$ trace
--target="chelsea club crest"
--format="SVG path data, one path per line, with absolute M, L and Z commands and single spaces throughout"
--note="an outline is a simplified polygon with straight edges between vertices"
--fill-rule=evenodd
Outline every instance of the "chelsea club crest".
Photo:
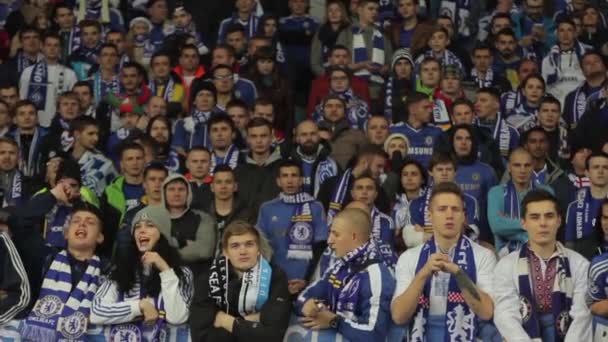
M 82 312 L 76 311 L 71 315 L 67 317 L 61 319 L 59 326 L 59 330 L 66 338 L 73 339 L 79 338 L 81 336 L 86 332 L 87 328 L 87 318 Z
M 56 315 L 62 310 L 63 304 L 60 298 L 53 295 L 49 295 L 44 297 L 39 301 L 35 304 L 34 311 L 40 316 L 44 318 L 48 318 L 52 316 Z
M 112 342 L 123 342 L 121 341 L 130 342 L 142 342 L 141 334 L 139 330 L 135 325 L 131 324 L 122 324 L 111 329 L 109 341 Z
M 425 139 L 425 144 L 428 146 L 432 146 L 433 144 L 433 137 L 429 136 L 428 135 Z
M 312 231 L 311 227 L 308 223 L 302 222 L 296 222 L 292 230 L 289 232 L 291 240 L 299 244 L 309 244 L 312 240 Z
M 532 307 L 530 301 L 526 298 L 522 296 L 520 296 L 520 311 L 522 318 L 522 322 L 525 323 L 530 319 L 532 311 Z

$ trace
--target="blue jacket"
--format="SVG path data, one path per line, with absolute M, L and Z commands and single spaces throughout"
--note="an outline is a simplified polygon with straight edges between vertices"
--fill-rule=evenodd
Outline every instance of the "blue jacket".
M 332 312 L 339 314 L 343 319 L 338 326 L 337 332 L 349 341 L 384 341 L 388 334 L 392 322 L 390 310 L 390 305 L 395 286 L 395 280 L 387 267 L 379 261 L 366 267 L 355 274 L 344 284 L 331 284 L 327 273 L 320 279 L 309 286 L 301 293 L 296 302 L 296 312 L 301 315 L 303 306 L 306 301 L 312 298 L 324 300 Z M 350 313 L 336 312 L 329 294 L 332 286 L 337 287 L 341 286 L 342 290 L 348 295 L 357 294 L 356 305 Z
M 272 262 L 280 267 L 287 275 L 289 280 L 296 279 L 305 279 L 310 267 L 316 267 L 310 262 L 313 260 L 288 259 L 288 234 L 292 223 L 291 218 L 295 215 L 298 206 L 294 204 L 286 204 L 279 197 L 262 204 L 259 211 L 257 226 L 269 241 L 273 251 Z M 327 240 L 328 232 L 323 206 L 320 202 L 316 201 L 311 203 L 311 210 L 313 219 L 311 223 L 314 233 L 312 244 Z

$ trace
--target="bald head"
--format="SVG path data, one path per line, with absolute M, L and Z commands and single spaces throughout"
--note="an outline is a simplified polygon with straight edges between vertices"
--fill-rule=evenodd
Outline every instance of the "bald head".
M 301 150 L 301 152 L 307 155 L 311 155 L 317 153 L 318 147 L 320 142 L 319 129 L 316 123 L 310 120 L 305 120 L 298 125 L 296 129 L 296 134 L 295 139 Z
M 371 222 L 370 215 L 368 212 L 369 208 L 365 203 L 357 201 L 351 202 L 353 207 L 348 206 L 337 215 L 334 219 L 334 222 L 338 220 L 345 226 L 348 231 L 356 234 L 360 237 L 361 241 L 368 241 L 371 229 Z
M 345 209 L 358 209 L 364 211 L 369 215 L 371 214 L 370 208 L 366 203 L 362 201 L 357 201 L 355 200 L 346 205 Z
M 517 157 L 522 158 L 529 158 L 531 161 L 533 158 L 531 154 L 529 151 L 522 147 L 518 147 L 511 151 L 511 152 L 509 156 L 509 162 L 510 162 L 515 158 Z

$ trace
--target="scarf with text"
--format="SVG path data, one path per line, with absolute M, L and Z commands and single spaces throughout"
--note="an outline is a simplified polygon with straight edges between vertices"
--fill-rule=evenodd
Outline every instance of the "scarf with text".
M 294 194 L 286 194 L 282 192 L 278 195 L 283 203 L 297 205 L 295 215 L 291 217 L 291 226 L 286 236 L 287 240 L 288 250 L 287 255 L 288 259 L 312 260 L 313 255 L 312 246 L 314 239 L 314 228 L 312 224 L 312 215 L 311 204 L 316 199 L 306 192 L 301 192 Z
M 28 67 L 37 63 L 41 62 L 43 58 L 41 54 L 38 54 L 35 60 L 33 61 L 28 58 L 22 50 L 20 50 L 15 57 L 17 62 L 17 70 L 20 75 L 27 67 Z
M 91 304 L 98 287 L 100 272 L 100 259 L 96 256 L 90 259 L 84 274 L 76 286 L 72 288 L 72 279 L 71 268 L 68 255 L 66 250 L 62 250 L 55 257 L 50 266 L 43 281 L 39 297 L 29 315 L 20 328 L 22 336 L 25 340 L 40 341 L 54 341 L 65 340 L 83 342 L 88 340 L 86 335 Z
M 373 27 L 372 44 L 372 55 L 370 59 L 365 42 L 363 31 L 360 27 L 354 26 L 352 27 L 353 43 L 353 63 L 359 63 L 367 61 L 370 61 L 377 66 L 377 70 L 371 71 L 364 68 L 356 72 L 355 75 L 375 83 L 382 84 L 384 83 L 384 79 L 380 73 L 380 69 L 385 63 L 385 56 L 384 37 L 381 31 Z
M 555 44 L 550 50 L 547 55 L 548 63 L 548 67 L 543 69 L 543 70 L 547 69 L 549 71 L 547 76 L 545 78 L 548 86 L 558 82 L 562 72 L 561 67 L 561 56 L 564 51 L 560 50 L 559 44 Z M 590 49 L 590 46 L 584 44 L 577 40 L 575 43 L 573 50 L 579 64 L 582 59 L 582 56 L 585 54 L 586 50 Z
M 574 283 L 571 273 L 569 260 L 566 255 L 563 247 L 558 241 L 557 246 L 558 259 L 557 268 L 552 291 L 551 300 L 552 313 L 555 320 L 556 336 L 556 342 L 563 342 L 571 322 L 571 318 L 569 313 L 572 302 Z M 529 248 L 525 246 L 520 249 L 517 264 L 520 306 L 520 312 L 522 315 L 522 323 L 523 327 L 533 342 L 542 342 L 542 332 L 540 326 L 538 308 L 535 295 L 531 285 L 532 281 L 530 271 Z
M 466 303 L 458 286 L 455 277 L 450 274 L 447 297 L 447 305 L 445 318 L 446 322 L 445 326 L 444 339 L 445 342 L 456 341 L 463 337 L 462 341 L 474 341 L 477 334 L 478 324 L 478 319 Z M 421 342 L 426 341 L 426 335 L 425 326 L 429 319 L 431 287 L 432 276 L 426 282 L 422 293 L 418 301 L 413 323 L 410 327 L 408 334 L 410 337 L 409 341 L 416 342 Z M 462 235 L 457 243 L 453 261 L 463 270 L 474 283 L 476 283 L 476 269 L 475 260 L 473 252 L 472 241 Z M 425 243 L 421 250 L 418 262 L 416 268 L 416 274 L 424 267 L 431 255 L 437 252 L 437 246 L 434 237 Z
M 347 169 L 342 176 L 339 177 L 336 187 L 330 199 L 329 207 L 327 215 L 327 223 L 329 227 L 333 221 L 333 218 L 342 210 L 344 203 L 345 198 L 347 194 L 352 177 L 352 169 Z
M 260 312 L 269 297 L 272 273 L 272 269 L 267 260 L 263 257 L 259 255 L 257 264 L 249 270 L 243 273 L 241 281 L 241 287 L 238 302 L 238 308 L 230 308 L 228 286 L 231 279 L 229 279 L 229 263 L 225 256 L 220 256 L 213 261 L 210 269 L 209 284 L 209 296 L 221 310 L 232 315 L 238 314 L 242 317 L 253 313 Z
M 594 224 L 601 206 L 602 200 L 595 200 L 592 196 L 590 188 L 586 188 L 578 190 L 575 201 L 573 202 L 575 219 L 575 230 L 572 232 L 569 228 L 566 232 L 566 241 L 572 241 L 589 237 L 594 233 L 595 229 Z
M 28 85 L 28 90 L 27 94 L 29 99 L 33 102 L 38 110 L 44 110 L 46 106 L 47 91 L 49 84 L 48 65 L 44 62 L 39 62 L 34 65 L 30 78 L 30 81 Z

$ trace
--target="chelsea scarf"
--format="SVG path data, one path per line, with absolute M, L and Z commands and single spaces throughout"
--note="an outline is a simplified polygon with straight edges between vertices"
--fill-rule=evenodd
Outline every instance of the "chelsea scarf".
M 457 341 L 459 336 L 464 337 L 463 341 L 474 341 L 477 334 L 478 323 L 478 319 L 465 302 L 460 289 L 457 284 L 454 276 L 450 275 L 447 297 L 447 305 L 445 318 L 446 322 L 444 336 L 444 342 Z M 430 299 L 432 276 L 426 282 L 422 293 L 419 299 L 413 322 L 410 326 L 408 334 L 410 337 L 409 341 L 416 342 L 420 342 L 427 341 L 425 327 L 426 323 L 429 319 Z M 457 243 L 453 261 L 463 270 L 474 283 L 476 283 L 476 268 L 471 239 L 461 236 Z M 421 250 L 418 262 L 416 268 L 416 274 L 423 268 L 431 255 L 437 252 L 437 247 L 434 237 L 425 243 Z
M 306 192 L 301 192 L 294 194 L 286 194 L 281 192 L 279 196 L 283 203 L 297 205 L 295 215 L 291 217 L 292 224 L 287 234 L 288 250 L 287 255 L 288 259 L 311 260 L 313 256 L 312 247 L 314 236 L 314 228 L 312 224 L 312 217 L 311 204 L 316 199 Z
M 44 110 L 46 106 L 47 92 L 48 87 L 49 83 L 48 66 L 45 62 L 39 62 L 34 65 L 30 78 L 30 81 L 28 85 L 28 97 L 35 105 L 37 110 Z
M 231 315 L 240 315 L 241 317 L 258 312 L 260 312 L 269 297 L 272 273 L 272 268 L 266 259 L 259 255 L 257 264 L 249 270 L 243 273 L 241 281 L 241 287 L 239 295 L 237 308 L 230 308 L 228 286 L 231 279 L 229 277 L 229 263 L 225 256 L 220 256 L 214 260 L 210 268 L 209 285 L 209 298 L 214 300 L 219 309 Z
M 97 289 L 100 275 L 100 259 L 96 256 L 90 259 L 84 274 L 76 286 L 72 289 L 71 268 L 66 250 L 63 250 L 56 255 L 47 272 L 43 281 L 39 298 L 26 320 L 22 324 L 20 328 L 22 336 L 25 340 L 42 341 L 50 341 L 65 340 L 86 342 L 87 338 L 86 334 L 91 304 Z
M 557 264 L 557 269 L 554 281 L 551 298 L 552 315 L 556 321 L 556 342 L 563 341 L 568 330 L 571 320 L 569 313 L 572 302 L 574 284 L 571 273 L 569 260 L 566 255 L 563 247 L 558 241 L 557 246 L 558 259 Z M 518 280 L 520 300 L 520 312 L 522 315 L 522 321 L 523 327 L 533 342 L 542 342 L 542 332 L 540 327 L 536 300 L 534 292 L 531 286 L 532 281 L 530 271 L 529 248 L 525 246 L 519 250 L 519 258 L 517 262 Z
M 372 56 L 369 57 L 362 29 L 354 25 L 352 29 L 353 41 L 353 63 L 359 63 L 367 61 L 370 61 L 379 67 L 385 64 L 385 58 L 384 35 L 377 29 L 373 27 L 372 44 Z M 384 84 L 384 78 L 380 75 L 378 71 L 371 72 L 365 68 L 355 72 L 355 75 L 366 79 L 372 82 L 380 84 Z

